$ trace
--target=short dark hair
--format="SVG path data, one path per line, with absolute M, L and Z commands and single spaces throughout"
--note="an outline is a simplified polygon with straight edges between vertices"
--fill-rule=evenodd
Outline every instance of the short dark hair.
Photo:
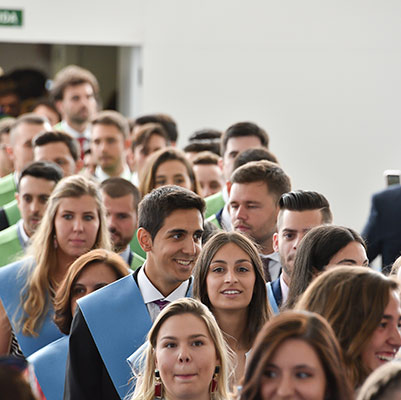
M 281 196 L 285 193 L 291 191 L 291 184 L 290 179 L 280 166 L 274 163 L 264 160 L 260 161 L 252 161 L 240 167 L 234 171 L 230 179 L 231 183 L 246 184 L 246 183 L 261 182 L 265 183 L 269 192 L 273 194 L 276 198 L 277 204 Z
M 308 191 L 298 190 L 285 193 L 280 197 L 279 204 L 280 211 L 287 210 L 292 211 L 296 211 L 300 212 L 308 210 L 320 210 L 322 215 L 322 223 L 327 224 L 332 223 L 333 218 L 329 203 L 325 196 L 317 192 L 313 191 Z
M 79 144 L 78 144 L 77 140 L 68 134 L 64 132 L 60 131 L 47 131 L 40 134 L 34 138 L 33 143 L 34 147 L 38 147 L 46 145 L 50 143 L 54 143 L 61 142 L 65 144 L 68 148 L 71 155 L 75 162 L 77 161 L 80 156 Z
M 122 134 L 125 140 L 129 134 L 129 125 L 127 119 L 120 113 L 116 111 L 112 110 L 105 110 L 98 113 L 91 122 L 92 126 L 99 125 L 115 126 Z
M 168 185 L 155 189 L 146 195 L 139 204 L 138 221 L 138 227 L 143 228 L 150 233 L 153 240 L 163 225 L 165 220 L 170 214 L 176 210 L 185 209 L 197 209 L 203 215 L 205 207 L 205 203 L 202 198 L 190 190 L 180 187 L 172 185 Z
M 234 160 L 233 170 L 235 170 L 241 166 L 249 162 L 254 161 L 266 160 L 274 163 L 279 164 L 279 163 L 275 155 L 266 148 L 251 148 L 246 150 L 245 150 L 238 154 Z
M 31 176 L 33 177 L 55 182 L 57 184 L 63 177 L 63 172 L 61 168 L 56 164 L 51 162 L 43 161 L 37 161 L 31 163 L 22 169 L 19 179 L 17 187 L 17 191 L 19 191 L 20 183 L 23 177 L 27 176 Z
M 99 93 L 99 85 L 97 80 L 95 76 L 88 70 L 78 66 L 74 65 L 69 65 L 62 69 L 56 74 L 52 84 L 51 93 L 52 100 L 57 101 L 63 99 L 65 89 L 69 86 L 75 86 L 87 83 L 91 85 L 96 99 Z
M 141 199 L 141 195 L 138 188 L 126 179 L 118 177 L 113 177 L 107 179 L 100 184 L 100 187 L 106 194 L 112 198 L 119 198 L 130 194 L 133 196 L 134 206 L 135 210 L 138 211 L 138 205 Z
M 219 141 L 222 135 L 222 132 L 215 129 L 207 128 L 195 131 L 193 134 L 192 133 L 188 139 L 189 142 L 201 142 L 203 141 L 216 139 Z
M 199 153 L 198 153 L 196 157 L 192 160 L 193 165 L 218 165 L 219 160 L 219 156 L 209 151 L 204 151 Z
M 153 135 L 157 135 L 165 139 L 167 147 L 170 143 L 170 139 L 169 139 L 166 131 L 162 125 L 158 123 L 149 123 L 147 124 L 141 125 L 137 132 L 134 134 L 131 145 L 132 149 L 139 145 L 147 145 L 150 139 Z
M 227 145 L 228 140 L 232 138 L 239 137 L 245 137 L 254 136 L 259 138 L 262 146 L 267 148 L 269 143 L 269 137 L 266 131 L 254 123 L 250 122 L 240 122 L 230 126 L 223 134 L 221 140 L 221 155 L 224 155 Z
M 206 151 L 208 151 L 212 152 L 217 155 L 220 155 L 220 142 L 212 139 L 207 141 L 206 140 L 202 141 L 193 141 L 186 145 L 183 150 L 187 153 L 190 152 L 198 153 Z
M 135 119 L 135 120 L 131 125 L 131 130 L 137 125 L 143 125 L 149 123 L 157 123 L 161 124 L 164 128 L 170 141 L 172 142 L 176 142 L 178 137 L 178 132 L 176 122 L 169 116 L 165 114 L 148 114 L 139 117 Z

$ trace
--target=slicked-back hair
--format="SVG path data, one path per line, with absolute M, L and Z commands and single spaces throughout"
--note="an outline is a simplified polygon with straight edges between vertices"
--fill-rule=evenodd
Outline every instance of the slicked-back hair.
M 52 84 L 51 93 L 51 98 L 55 101 L 62 100 L 64 96 L 65 89 L 69 86 L 77 86 L 82 84 L 89 83 L 92 87 L 96 99 L 99 94 L 99 85 L 97 80 L 95 76 L 88 70 L 78 66 L 74 65 L 70 65 L 60 70 L 57 74 L 56 74 Z
M 341 348 L 331 327 L 326 320 L 316 313 L 301 311 L 288 311 L 280 314 L 269 321 L 261 330 L 254 344 L 251 357 L 248 363 L 243 383 L 240 400 L 262 400 L 261 391 L 262 381 L 268 364 L 272 362 L 273 357 L 284 343 L 290 340 L 296 340 L 301 341 L 312 347 L 324 370 L 326 384 L 324 400 L 352 400 L 354 396 L 345 371 Z
M 322 217 L 322 224 L 328 224 L 332 223 L 333 218 L 329 203 L 325 196 L 317 192 L 313 191 L 308 191 L 298 190 L 285 193 L 280 197 L 279 204 L 280 211 L 278 219 L 278 224 L 279 224 L 281 215 L 284 210 L 294 211 L 301 212 L 309 210 L 320 210 Z
M 176 210 L 198 209 L 203 217 L 205 206 L 205 202 L 200 196 L 189 190 L 178 186 L 168 185 L 153 190 L 143 198 L 139 205 L 138 218 L 138 227 L 143 228 L 148 232 L 149 232 L 153 240 L 160 229 L 163 225 L 165 220 L 170 214 Z
M 59 142 L 63 143 L 67 146 L 72 157 L 75 162 L 77 161 L 80 155 L 79 144 L 76 139 L 64 132 L 60 131 L 47 131 L 40 134 L 34 138 L 33 143 L 34 147 L 38 147 L 46 145 L 50 143 L 55 143 Z
M 363 239 L 357 232 L 350 228 L 334 225 L 323 225 L 311 229 L 304 237 L 301 241 L 296 253 L 291 278 L 288 299 L 286 305 L 288 308 L 292 308 L 298 299 L 306 289 L 317 273 L 323 272 L 333 256 L 339 251 L 352 242 L 356 242 L 362 245 L 366 249 L 366 245 Z
M 137 213 L 138 209 L 138 206 L 141 199 L 141 195 L 138 188 L 126 179 L 118 177 L 113 177 L 107 179 L 100 184 L 101 189 L 110 197 L 114 199 L 123 197 L 127 195 L 133 195 L 133 200 L 134 208 Z
M 129 134 L 129 127 L 128 120 L 120 113 L 116 111 L 112 110 L 105 110 L 100 112 L 95 116 L 91 122 L 92 128 L 96 125 L 101 125 L 112 126 L 116 127 L 126 140 Z
M 240 122 L 230 126 L 223 134 L 221 138 L 221 150 L 220 152 L 222 156 L 225 154 L 226 149 L 228 140 L 232 138 L 239 137 L 249 137 L 254 136 L 259 138 L 262 146 L 268 148 L 269 142 L 269 137 L 266 131 L 254 123 L 250 122 Z
M 19 191 L 20 183 L 23 177 L 30 176 L 36 178 L 44 179 L 49 181 L 53 181 L 55 184 L 63 178 L 63 172 L 61 168 L 56 164 L 51 162 L 43 161 L 37 161 L 31 163 L 22 169 L 21 174 L 20 174 L 17 187 L 17 191 Z
M 279 163 L 275 155 L 266 148 L 251 148 L 246 150 L 245 150 L 238 154 L 236 158 L 234 159 L 234 163 L 233 170 L 235 170 L 241 166 L 249 162 L 254 161 L 266 160 L 274 163 L 279 164 Z
M 268 191 L 274 195 L 277 203 L 283 194 L 291 190 L 291 184 L 290 179 L 280 166 L 267 160 L 263 160 L 259 161 L 252 161 L 236 169 L 231 176 L 230 180 L 232 184 L 236 183 L 240 184 L 244 184 L 258 182 L 262 182 L 266 184 Z

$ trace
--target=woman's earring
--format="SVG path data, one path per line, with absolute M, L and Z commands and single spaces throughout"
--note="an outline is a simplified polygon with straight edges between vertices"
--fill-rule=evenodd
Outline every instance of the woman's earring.
M 162 399 L 163 394 L 163 390 L 162 383 L 160 376 L 160 373 L 158 369 L 155 369 L 155 381 L 156 379 L 155 386 L 155 399 Z
M 217 392 L 218 380 L 218 375 L 220 371 L 220 366 L 216 366 L 215 369 L 212 379 L 210 388 L 210 392 L 212 395 L 216 393 Z
M 55 249 L 59 248 L 58 247 L 58 244 L 56 234 L 54 234 L 53 237 L 53 244 Z

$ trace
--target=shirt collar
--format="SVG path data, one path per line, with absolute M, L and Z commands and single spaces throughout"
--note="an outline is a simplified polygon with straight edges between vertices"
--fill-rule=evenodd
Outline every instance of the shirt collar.
M 101 182 L 102 182 L 107 179 L 111 177 L 110 176 L 104 172 L 100 166 L 99 165 L 96 167 L 95 174 L 96 178 Z M 129 181 L 131 180 L 131 173 L 127 164 L 125 164 L 124 167 L 123 172 L 121 173 L 119 177 L 122 178 L 123 178 Z
M 64 119 L 60 124 L 61 130 L 69 134 L 74 138 L 77 139 L 83 137 L 84 137 L 89 140 L 90 140 L 91 135 L 90 124 L 88 124 L 84 132 L 82 133 L 79 132 L 70 126 L 68 124 Z
M 141 293 L 145 304 L 153 302 L 157 300 L 165 300 L 171 302 L 177 300 L 186 296 L 189 286 L 190 281 L 189 279 L 183 282 L 172 292 L 166 297 L 163 296 L 155 286 L 154 286 L 146 275 L 145 270 L 146 262 L 139 271 L 137 276 L 138 284 Z
M 26 247 L 30 239 L 25 230 L 23 224 L 23 219 L 21 218 L 17 223 L 17 229 L 19 232 L 22 242 L 23 248 L 27 248 Z

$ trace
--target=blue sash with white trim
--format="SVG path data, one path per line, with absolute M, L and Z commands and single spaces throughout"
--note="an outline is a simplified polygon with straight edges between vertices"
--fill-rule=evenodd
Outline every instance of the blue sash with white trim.
M 66 366 L 68 352 L 69 336 L 64 336 L 59 339 L 49 344 L 36 352 L 29 357 L 28 360 L 34 367 L 35 374 L 42 390 L 47 400 L 62 400 L 63 398 Z
M 38 336 L 36 337 L 24 335 L 15 325 L 21 318 L 23 311 L 20 304 L 21 300 L 21 295 L 25 287 L 30 272 L 34 267 L 34 263 L 33 259 L 24 259 L 0 268 L 0 297 L 23 354 L 27 357 L 39 349 L 56 340 L 62 336 L 62 334 L 52 320 L 54 312 L 51 304 L 48 305 L 48 310 L 42 320 L 42 324 L 37 332 Z

